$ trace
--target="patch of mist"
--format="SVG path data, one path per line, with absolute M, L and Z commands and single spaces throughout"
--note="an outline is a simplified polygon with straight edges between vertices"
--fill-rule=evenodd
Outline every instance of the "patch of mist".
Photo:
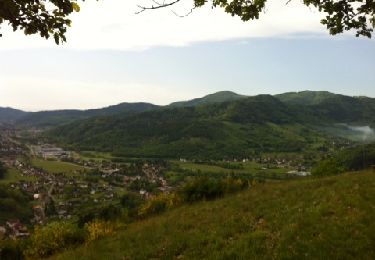
M 368 125 L 362 126 L 356 126 L 345 124 L 340 124 L 338 125 L 342 126 L 346 128 L 346 130 L 350 131 L 350 135 L 353 135 L 354 138 L 358 140 L 360 140 L 364 142 L 368 142 L 375 141 L 375 130 L 369 126 Z

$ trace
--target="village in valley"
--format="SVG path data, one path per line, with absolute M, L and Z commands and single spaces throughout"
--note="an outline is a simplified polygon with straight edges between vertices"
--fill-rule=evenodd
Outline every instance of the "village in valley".
M 0 237 L 21 238 L 29 235 L 28 228 L 34 225 L 43 225 L 53 220 L 74 220 L 86 209 L 90 210 L 108 205 L 119 204 L 122 196 L 129 192 L 136 194 L 141 200 L 148 200 L 157 194 L 173 192 L 179 184 L 190 178 L 200 176 L 212 176 L 235 175 L 242 178 L 267 180 L 265 179 L 281 180 L 287 178 L 308 176 L 310 167 L 306 162 L 288 157 L 254 156 L 250 158 L 240 158 L 224 159 L 220 161 L 200 161 L 181 158 L 178 160 L 142 159 L 123 160 L 93 153 L 80 153 L 64 150 L 63 148 L 37 141 L 32 143 L 23 142 L 19 132 L 15 129 L 2 127 L 0 143 L 0 159 L 13 174 L 5 183 L 12 189 L 26 194 L 32 202 L 32 217 L 23 222 L 16 218 L 0 223 Z
M 143 162 L 124 164 L 101 160 L 82 160 L 73 156 L 73 153 L 51 145 L 41 144 L 28 146 L 28 151 L 14 140 L 15 133 L 9 129 L 2 132 L 0 142 L 0 158 L 8 169 L 12 169 L 13 179 L 6 181 L 6 185 L 28 195 L 33 202 L 33 217 L 23 224 L 19 219 L 9 219 L 4 223 L 0 223 L 0 238 L 6 236 L 17 238 L 28 236 L 27 226 L 38 224 L 42 225 L 51 220 L 75 218 L 84 208 L 93 208 L 118 202 L 122 194 L 129 191 L 139 194 L 140 199 L 147 199 L 160 192 L 169 193 L 172 189 L 162 175 L 163 166 L 156 162 Z

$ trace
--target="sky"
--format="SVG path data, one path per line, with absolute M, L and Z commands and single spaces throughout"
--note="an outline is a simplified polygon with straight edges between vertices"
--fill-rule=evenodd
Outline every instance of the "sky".
M 122 1 L 118 0 L 88 1 L 81 4 L 81 12 L 72 15 L 73 23 L 67 34 L 68 43 L 57 47 L 52 40 L 47 41 L 36 36 L 24 36 L 22 32 L 12 32 L 9 28 L 3 27 L 0 42 L 0 106 L 17 108 L 30 111 L 74 108 L 78 109 L 97 108 L 124 102 L 149 102 L 161 105 L 202 96 L 218 91 L 229 90 L 245 95 L 274 94 L 291 91 L 314 90 L 324 90 L 353 96 L 364 95 L 375 97 L 375 41 L 356 37 L 351 33 L 338 36 L 330 36 L 319 22 L 323 15 L 303 5 L 298 1 L 291 1 L 287 6 L 285 1 L 269 0 L 266 10 L 257 21 L 242 22 L 218 9 L 205 8 L 197 9 L 190 15 L 184 18 L 176 16 L 172 11 L 181 15 L 185 14 L 191 9 L 191 2 L 187 0 L 180 5 L 167 9 L 136 14 L 138 4 L 146 5 L 151 3 L 147 0 Z

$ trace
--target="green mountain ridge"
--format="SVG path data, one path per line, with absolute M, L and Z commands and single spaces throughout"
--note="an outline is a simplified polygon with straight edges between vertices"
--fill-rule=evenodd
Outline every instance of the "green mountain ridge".
M 138 102 L 140 103 L 121 103 L 117 105 L 110 106 L 98 109 L 78 110 L 73 109 L 59 110 L 44 111 L 34 112 L 27 112 L 11 109 L 7 109 L 14 112 L 6 117 L 5 118 L 6 114 L 0 109 L 0 123 L 3 117 L 3 122 L 14 123 L 24 126 L 49 127 L 60 125 L 72 122 L 76 120 L 81 120 L 86 119 L 97 116 L 108 116 L 118 114 L 118 113 L 129 114 L 137 113 L 159 108 L 159 106 L 148 103 Z
M 254 153 L 262 151 L 273 152 L 283 151 L 292 152 L 299 152 L 314 146 L 324 145 L 330 138 L 327 133 L 321 131 L 315 126 L 328 125 L 344 122 L 353 123 L 373 123 L 375 112 L 375 102 L 371 99 L 360 99 L 338 96 L 333 99 L 328 99 L 317 105 L 299 105 L 285 103 L 270 95 L 260 95 L 229 102 L 225 102 L 194 106 L 189 106 L 174 108 L 164 108 L 131 115 L 117 115 L 109 117 L 93 118 L 57 128 L 47 133 L 49 140 L 59 143 L 73 149 L 107 151 L 123 156 L 144 157 L 167 157 L 176 158 L 180 157 L 195 158 L 213 158 L 217 159 L 249 156 Z M 349 109 L 343 109 L 348 104 Z
M 7 107 L 0 107 L 0 123 L 13 123 L 18 120 L 18 119 L 23 117 L 26 113 L 26 112 L 20 110 Z
M 70 123 L 76 120 L 81 120 L 99 116 L 108 116 L 118 114 L 124 114 L 128 115 L 146 111 L 153 110 L 163 107 L 177 107 L 201 105 L 231 101 L 246 97 L 229 91 L 223 91 L 215 93 L 203 97 L 187 101 L 176 102 L 166 106 L 160 106 L 149 103 L 140 102 L 134 103 L 126 103 L 126 102 L 102 108 L 85 110 L 70 109 L 33 112 L 27 112 L 10 108 L 0 108 L 0 122 L 5 123 L 16 123 L 23 126 L 46 127 L 50 127 Z
M 276 98 L 285 103 L 291 104 L 302 105 L 315 105 L 320 104 L 325 101 L 332 98 L 335 98 L 343 95 L 336 94 L 326 91 L 310 91 L 306 90 L 308 91 L 293 92 L 289 92 L 281 94 L 275 95 Z
M 217 103 L 224 102 L 228 102 L 244 98 L 248 96 L 240 95 L 231 91 L 221 91 L 211 94 L 207 95 L 201 98 L 198 98 L 186 101 L 175 102 L 170 104 L 169 107 L 178 107 L 193 106 L 200 105 Z

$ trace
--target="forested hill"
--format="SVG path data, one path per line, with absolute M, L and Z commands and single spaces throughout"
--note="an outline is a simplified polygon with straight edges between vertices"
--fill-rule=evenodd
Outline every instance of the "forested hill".
M 235 101 L 175 108 L 166 108 L 149 111 L 133 115 L 118 115 L 107 117 L 99 117 L 63 126 L 48 132 L 48 136 L 52 141 L 60 143 L 74 149 L 108 151 L 128 156 L 143 157 L 199 157 L 218 158 L 238 156 L 243 156 L 258 151 L 300 151 L 313 145 L 322 144 L 327 141 L 327 134 L 318 131 L 314 126 L 331 125 L 338 123 L 348 123 L 369 124 L 374 122 L 375 114 L 375 103 L 373 99 L 347 97 L 338 95 L 323 100 L 314 105 L 300 105 L 281 101 L 277 98 L 269 95 L 261 95 L 240 99 Z
M 128 115 L 146 111 L 154 110 L 162 107 L 148 103 L 139 102 L 137 103 L 121 103 L 117 105 L 97 109 L 81 110 L 57 110 L 34 112 L 26 112 L 10 108 L 0 108 L 0 123 L 15 123 L 22 126 L 45 127 L 50 127 L 70 123 L 76 120 L 89 119 L 87 118 L 98 116 L 109 116 L 117 114 Z M 203 97 L 187 101 L 176 102 L 164 107 L 179 107 L 200 105 L 231 101 L 246 97 L 229 91 L 223 91 L 215 93 Z
M 313 109 L 319 114 L 325 117 L 341 123 L 345 122 L 364 123 L 372 125 L 375 123 L 375 99 L 367 97 L 353 97 L 331 93 L 324 91 L 305 91 L 301 92 L 292 92 L 274 96 L 284 103 L 310 107 Z
M 222 91 L 218 92 L 215 92 L 217 93 L 207 95 L 201 98 L 197 98 L 190 100 L 171 103 L 169 106 L 172 107 L 183 107 L 200 105 L 209 104 L 239 100 L 240 99 L 245 98 L 248 96 L 240 95 L 239 94 L 229 91 Z
M 279 99 L 281 101 L 289 104 L 306 105 L 316 105 L 321 103 L 329 99 L 336 98 L 342 95 L 335 94 L 327 91 L 302 91 L 300 92 L 289 92 L 281 94 L 275 95 L 275 97 Z
M 27 113 L 16 110 L 7 110 L 19 125 L 42 127 L 48 126 L 52 129 L 45 134 L 49 141 L 56 142 L 71 149 L 108 151 L 127 156 L 144 157 L 198 157 L 217 158 L 243 156 L 260 151 L 301 151 L 312 146 L 316 149 L 333 139 L 329 137 L 340 132 L 339 136 L 345 138 L 352 129 L 346 125 L 375 127 L 375 99 L 364 97 L 352 97 L 325 92 L 302 91 L 304 92 L 292 92 L 274 96 L 262 95 L 248 97 L 229 92 L 220 92 L 198 99 L 176 103 L 166 106 L 158 106 L 146 103 L 124 103 L 106 108 L 81 111 L 77 110 L 68 110 Z M 357 136 L 356 140 L 363 139 Z
M 5 107 L 7 108 L 1 107 L 0 108 L 0 123 L 13 123 L 17 120 L 22 117 L 26 114 L 26 112 L 19 110 L 11 108 Z
M 22 126 L 47 127 L 55 126 L 63 124 L 70 123 L 76 120 L 80 120 L 87 119 L 91 117 L 100 116 L 108 116 L 118 114 L 120 113 L 128 115 L 132 114 L 146 111 L 159 108 L 160 107 L 149 103 L 139 103 L 123 103 L 116 105 L 111 106 L 98 109 L 80 110 L 58 110 L 34 112 L 26 112 L 18 110 L 12 109 L 4 109 L 0 108 L 0 122 L 11 123 L 16 123 Z

